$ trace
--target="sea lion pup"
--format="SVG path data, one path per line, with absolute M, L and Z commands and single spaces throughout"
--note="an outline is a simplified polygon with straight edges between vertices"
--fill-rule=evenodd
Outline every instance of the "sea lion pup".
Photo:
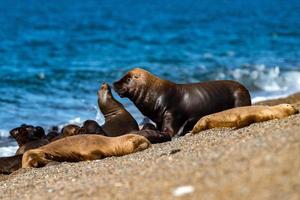
M 299 111 L 295 109 L 292 105 L 288 104 L 282 104 L 274 106 L 250 106 L 235 108 L 216 113 L 202 117 L 197 123 L 194 127 L 192 131 L 193 134 L 197 133 L 203 130 L 214 128 L 223 127 L 232 127 L 239 128 L 247 126 L 253 123 L 266 121 L 274 119 L 281 119 L 297 113 L 299 113 Z
M 106 134 L 102 128 L 96 121 L 92 120 L 86 120 L 83 124 L 83 126 L 78 130 L 78 134 L 95 134 L 106 135 Z
M 33 127 L 35 126 L 23 124 L 19 127 L 15 128 L 10 131 L 10 135 L 16 140 L 19 146 L 20 147 L 25 144 L 32 141 L 41 139 L 45 137 L 45 133 L 43 128 L 39 126 Z
M 20 154 L 22 155 L 16 155 L 8 157 L 1 157 L 0 160 L 0 174 L 9 174 L 21 168 L 22 160 L 22 156 L 24 155 Z
M 60 129 L 56 126 L 52 126 L 47 134 L 45 138 L 46 139 L 50 142 L 54 141 L 55 138 L 59 136 L 59 130 L 57 129 Z
M 107 136 L 119 136 L 134 131 L 138 131 L 139 129 L 138 125 L 136 121 L 129 112 L 125 109 L 123 105 L 114 98 L 111 92 L 111 88 L 110 87 L 107 83 L 103 83 L 98 91 L 98 105 L 100 110 L 104 116 L 105 120 L 104 126 L 103 124 L 102 127 Z
M 45 139 L 46 139 L 50 142 L 54 141 L 59 137 L 59 133 L 55 131 L 51 131 L 46 135 Z
M 251 100 L 249 92 L 244 86 L 237 82 L 233 81 L 212 81 L 199 83 L 183 84 L 177 84 L 170 81 L 161 79 L 147 71 L 139 68 L 137 68 L 130 71 L 126 74 L 118 81 L 114 82 L 114 90 L 122 97 L 127 97 L 135 104 L 142 114 L 150 118 L 156 125 L 159 131 L 171 137 L 183 135 L 190 131 L 199 119 L 206 115 L 221 111 L 235 107 L 246 106 L 251 105 Z
M 66 125 L 62 128 L 60 132 L 61 132 L 61 133 L 57 135 L 54 132 L 53 134 L 53 138 L 50 134 L 49 136 L 47 135 L 46 137 L 50 137 L 51 138 L 51 142 L 55 141 L 59 139 L 75 135 L 78 135 L 79 134 L 80 126 L 73 124 L 70 124 Z M 55 135 L 57 136 L 54 136 Z
M 15 138 L 19 146 L 19 147 L 16 152 L 16 155 L 18 155 L 22 154 L 26 151 L 30 149 L 36 148 L 44 145 L 49 143 L 50 142 L 46 139 L 45 138 L 45 133 L 43 128 L 39 126 L 33 127 L 35 126 L 29 125 L 22 125 L 19 127 L 15 128 L 10 131 L 10 135 L 14 138 Z
M 10 131 L 10 135 L 14 138 L 15 138 L 19 146 L 18 150 L 16 151 L 16 155 L 8 157 L 1 157 L 0 160 L 0 174 L 9 174 L 21 168 L 22 158 L 24 152 L 31 149 L 37 148 L 44 145 L 49 143 L 48 139 L 44 139 L 45 135 L 43 128 L 39 127 L 35 127 L 30 125 L 26 125 L 24 124 L 19 127 L 15 128 Z
M 80 126 L 73 124 L 69 124 L 67 125 L 62 128 L 60 137 L 62 138 L 70 136 L 77 135 L 80 128 Z
M 53 142 L 37 149 L 27 151 L 23 156 L 22 161 L 22 168 L 35 167 L 42 167 L 52 161 L 61 162 L 65 161 L 70 162 L 74 162 L 99 159 L 111 156 L 121 156 L 139 151 L 146 149 L 151 145 L 149 141 L 144 137 L 139 135 L 133 134 L 127 134 L 122 136 L 114 137 L 108 137 L 100 135 L 90 134 L 84 135 L 77 135 L 64 138 Z

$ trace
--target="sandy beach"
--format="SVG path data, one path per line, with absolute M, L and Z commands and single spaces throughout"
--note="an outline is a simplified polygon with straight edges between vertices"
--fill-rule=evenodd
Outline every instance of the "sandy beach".
M 0 199 L 273 199 L 300 199 L 300 114 L 280 120 L 275 120 L 254 124 L 238 130 L 226 129 L 215 129 L 202 132 L 196 135 L 187 135 L 162 144 L 156 144 L 144 151 L 121 157 L 114 157 L 96 161 L 75 163 L 67 163 L 36 169 L 22 169 L 10 175 L 0 175 Z M 294 105 L 300 110 L 300 93 L 285 98 L 258 103 L 272 105 L 286 102 Z

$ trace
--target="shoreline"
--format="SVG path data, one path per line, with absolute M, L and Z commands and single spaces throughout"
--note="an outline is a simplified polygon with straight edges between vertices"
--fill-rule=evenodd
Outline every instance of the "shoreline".
M 0 183 L 1 199 L 69 199 L 73 198 L 80 199 L 203 199 L 255 199 L 300 199 L 300 176 L 299 172 L 300 164 L 300 136 L 299 132 L 300 124 L 300 113 L 281 120 L 273 120 L 266 122 L 253 124 L 247 127 L 235 130 L 231 129 L 211 129 L 195 135 L 187 135 L 162 144 L 156 144 L 144 151 L 121 157 L 113 157 L 89 162 L 67 163 L 36 169 L 21 169 L 10 175 L 0 175 Z M 273 105 L 283 103 L 291 103 L 300 111 L 300 92 L 284 98 L 275 99 L 254 103 L 261 105 Z M 186 194 L 177 193 L 182 185 L 187 187 Z

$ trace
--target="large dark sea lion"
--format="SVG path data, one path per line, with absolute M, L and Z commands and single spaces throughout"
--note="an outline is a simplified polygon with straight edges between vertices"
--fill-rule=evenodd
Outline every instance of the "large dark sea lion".
M 98 92 L 98 102 L 99 108 L 102 113 L 103 114 L 105 119 L 105 123 L 102 126 L 103 129 L 107 136 L 119 136 L 134 131 L 138 131 L 139 129 L 138 125 L 136 121 L 129 112 L 125 109 L 123 105 L 114 98 L 111 92 L 111 89 L 109 85 L 105 83 L 103 83 Z
M 212 81 L 199 83 L 183 84 L 177 84 L 170 81 L 161 79 L 145 70 L 137 68 L 130 71 L 126 74 L 118 81 L 113 84 L 116 92 L 122 97 L 127 97 L 135 104 L 142 114 L 148 117 L 154 122 L 156 123 L 157 127 L 162 133 L 171 137 L 184 134 L 191 130 L 198 120 L 203 116 L 235 107 L 246 106 L 251 105 L 251 100 L 249 92 L 244 86 L 237 82 L 233 81 Z
M 100 159 L 111 156 L 120 156 L 132 153 L 143 150 L 147 148 L 151 145 L 149 141 L 144 137 L 139 135 L 133 134 L 127 134 L 122 136 L 114 137 L 108 137 L 100 135 L 92 134 L 87 134 L 83 135 L 77 135 L 64 138 L 53 142 L 40 148 L 27 151 L 23 156 L 22 163 L 22 168 L 35 167 L 42 167 L 49 163 L 53 161 L 60 162 L 66 161 L 69 162 L 74 162 Z
M 281 104 L 274 106 L 249 106 L 234 108 L 220 112 L 205 116 L 200 119 L 193 128 L 192 133 L 196 134 L 203 130 L 214 128 L 226 127 L 237 128 L 241 128 L 249 125 L 253 123 L 261 122 L 270 120 L 275 119 L 280 119 L 299 113 L 299 111 L 295 109 L 292 105 L 288 104 Z

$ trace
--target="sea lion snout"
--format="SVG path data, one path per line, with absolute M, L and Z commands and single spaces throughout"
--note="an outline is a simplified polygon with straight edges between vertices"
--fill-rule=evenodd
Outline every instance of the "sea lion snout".
M 112 96 L 111 92 L 111 88 L 110 88 L 109 84 L 108 84 L 104 82 L 100 87 L 98 91 L 98 98 L 102 101 L 103 101 L 108 97 Z
M 102 90 L 108 90 L 109 88 L 109 84 L 108 84 L 105 82 L 103 82 L 100 88 Z

